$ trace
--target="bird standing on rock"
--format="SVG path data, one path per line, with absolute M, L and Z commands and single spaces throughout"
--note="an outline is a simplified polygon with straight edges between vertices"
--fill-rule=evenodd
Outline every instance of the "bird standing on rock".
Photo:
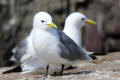
M 91 59 L 84 51 L 81 47 L 80 47 L 70 38 L 63 32 L 59 30 L 55 29 L 56 28 L 55 24 L 52 23 L 52 18 L 48 13 L 44 12 L 40 12 L 38 13 L 34 16 L 33 23 L 33 39 L 32 37 L 33 46 L 37 55 L 44 61 L 48 64 L 46 72 L 46 76 L 47 75 L 49 67 L 49 64 L 53 64 L 62 65 L 61 74 L 62 74 L 64 66 L 64 64 L 71 64 L 77 61 L 84 60 L 91 60 Z
M 79 12 L 74 12 L 72 13 L 67 17 L 65 21 L 65 25 L 63 31 L 67 36 L 69 36 L 79 47 L 83 46 L 80 44 L 82 43 L 81 39 L 82 39 L 81 35 L 81 31 L 82 27 L 86 26 L 86 24 L 96 24 L 96 22 L 90 19 L 89 19 L 83 14 Z M 86 50 L 86 49 L 82 47 L 82 48 L 86 53 L 90 55 L 94 53 L 95 52 L 90 52 Z

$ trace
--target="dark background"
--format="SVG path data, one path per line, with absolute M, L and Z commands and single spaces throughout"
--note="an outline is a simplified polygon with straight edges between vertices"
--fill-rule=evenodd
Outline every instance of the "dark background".
M 27 36 L 32 28 L 32 21 L 34 14 L 40 11 L 46 11 L 50 13 L 53 17 L 54 21 L 61 30 L 63 29 L 64 25 L 65 17 L 66 19 L 67 15 L 71 13 L 76 11 L 84 13 L 87 17 L 96 21 L 97 23 L 97 25 L 88 25 L 85 27 L 84 27 L 82 31 L 83 35 L 82 39 L 83 39 L 82 43 L 84 47 L 86 47 L 87 50 L 97 52 L 110 52 L 119 51 L 120 49 L 120 0 L 0 0 L 0 66 L 4 66 L 5 64 L 9 59 L 12 53 L 11 54 L 11 49 L 15 46 L 22 40 Z

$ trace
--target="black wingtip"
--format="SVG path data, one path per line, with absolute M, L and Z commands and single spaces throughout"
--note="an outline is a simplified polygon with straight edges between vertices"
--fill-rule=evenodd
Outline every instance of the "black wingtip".
M 104 52 L 95 52 L 89 56 L 94 60 L 98 59 L 97 58 L 96 56 L 106 55 L 108 53 Z
M 1 74 L 4 74 L 16 72 L 21 72 L 22 70 L 20 66 L 16 66 L 15 68 L 5 71 Z
M 93 59 L 91 60 L 96 60 L 98 58 L 94 55 L 91 55 L 89 56 Z

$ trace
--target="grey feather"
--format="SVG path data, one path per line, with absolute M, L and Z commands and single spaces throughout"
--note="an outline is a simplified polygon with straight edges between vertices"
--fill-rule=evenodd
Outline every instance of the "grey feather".
M 27 39 L 23 40 L 19 43 L 21 44 L 17 44 L 19 45 L 17 46 L 12 50 L 14 50 L 13 53 L 14 51 L 13 57 L 14 57 L 16 61 L 20 62 L 21 59 L 24 54 L 25 56 L 27 45 L 27 40 L 25 40 Z
M 64 33 L 62 31 L 58 30 L 56 30 L 58 33 L 60 42 L 62 43 L 58 45 L 60 46 L 58 47 L 60 47 L 62 52 L 61 52 L 60 56 L 65 59 L 72 61 L 79 60 L 91 60 L 91 58 L 83 51 L 81 47 L 80 47 L 70 38 Z

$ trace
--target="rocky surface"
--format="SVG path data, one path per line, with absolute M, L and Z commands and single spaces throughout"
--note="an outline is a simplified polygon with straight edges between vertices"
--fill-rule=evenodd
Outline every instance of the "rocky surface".
M 48 75 L 47 79 L 46 77 L 45 79 L 44 74 L 31 74 L 21 75 L 20 73 L 16 73 L 4 74 L 3 76 L 2 72 L 7 70 L 11 68 L 8 68 L 6 67 L 0 68 L 0 80 L 44 80 L 42 79 L 51 80 L 120 80 L 120 52 L 114 52 L 116 53 L 111 53 L 107 55 L 100 56 L 96 56 L 98 57 L 98 60 L 96 60 L 89 62 L 84 62 L 77 64 L 73 65 L 75 68 L 76 66 L 76 68 L 68 70 L 65 70 L 63 76 L 52 76 Z

